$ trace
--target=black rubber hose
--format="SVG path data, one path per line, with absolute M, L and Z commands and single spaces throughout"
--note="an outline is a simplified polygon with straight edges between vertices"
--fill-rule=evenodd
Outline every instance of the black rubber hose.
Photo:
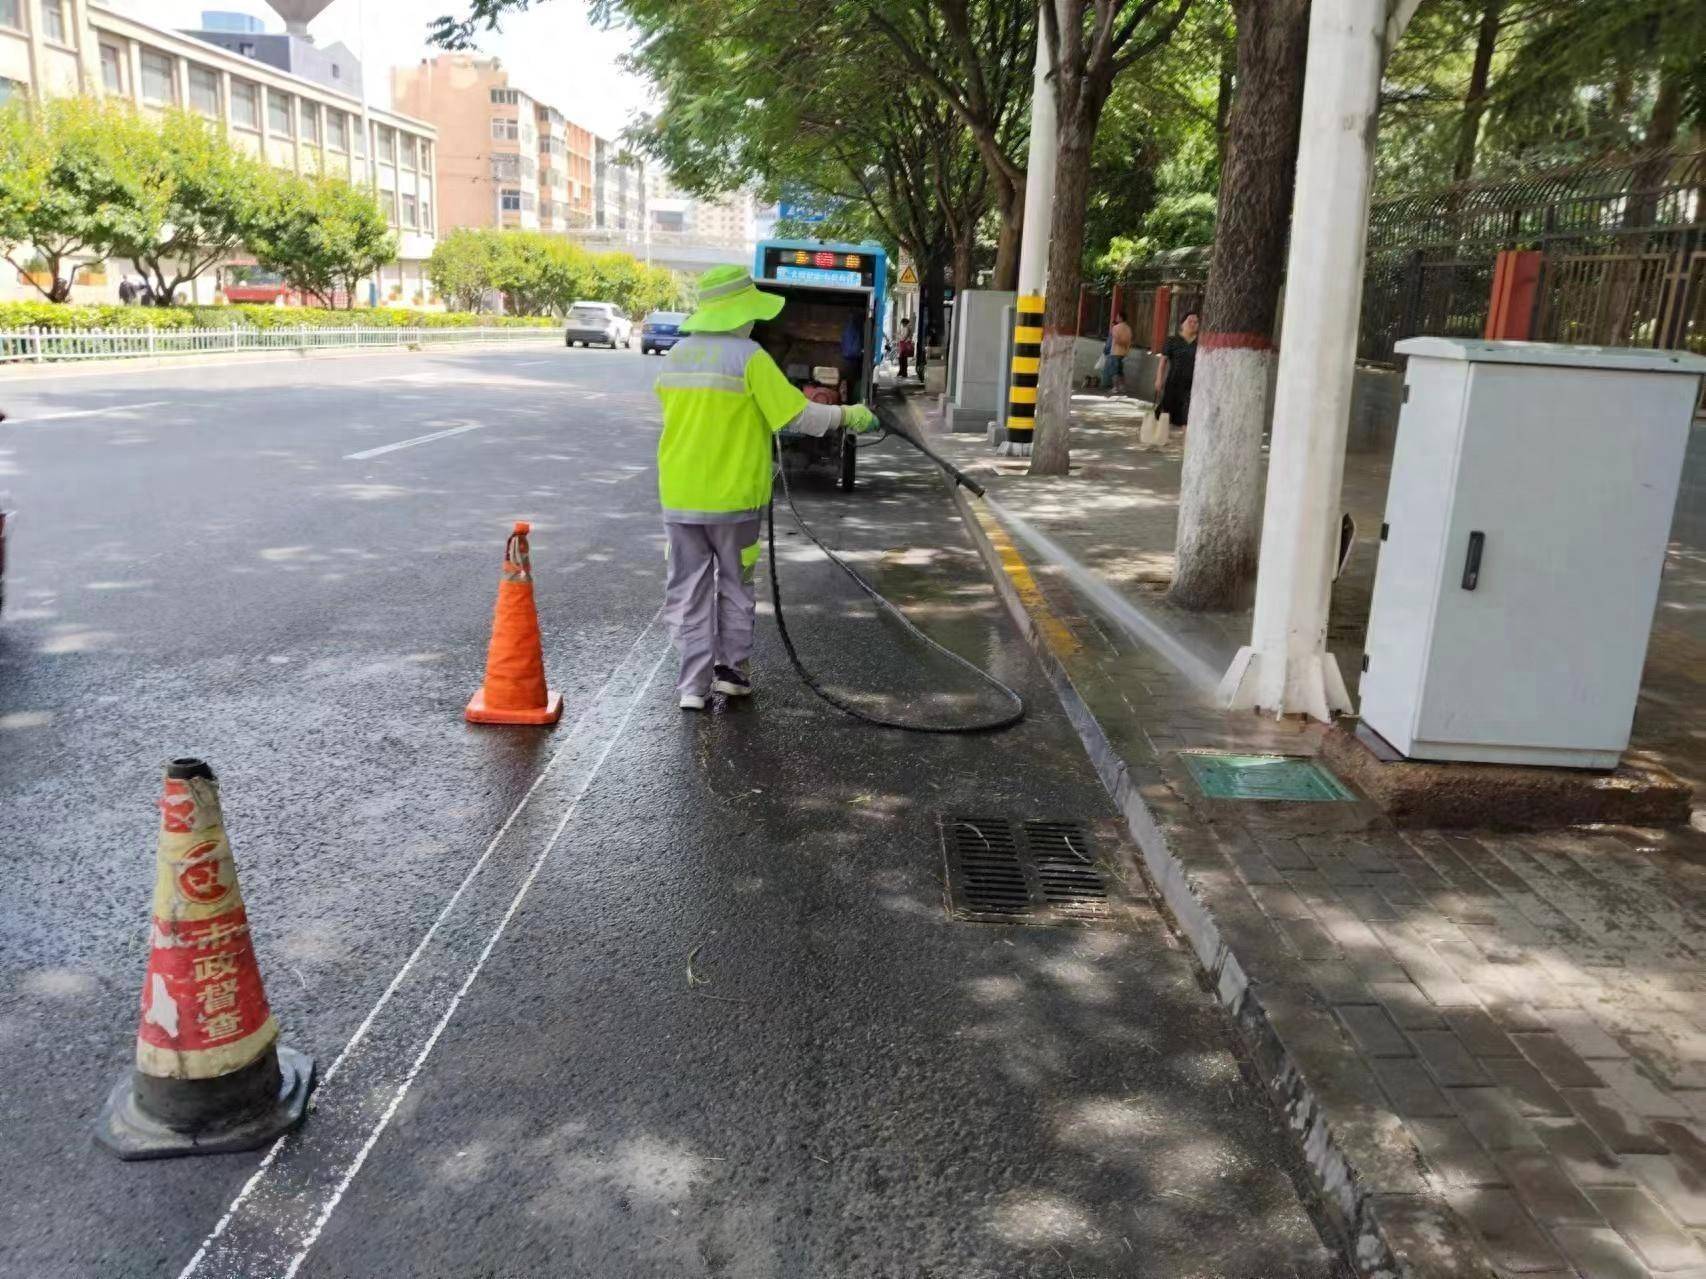
M 904 722 L 869 713 L 828 691 L 807 668 L 799 656 L 787 628 L 780 590 L 775 531 L 775 506 L 773 498 L 767 509 L 767 538 L 772 600 L 778 631 L 791 664 L 807 687 L 828 704 L 848 715 L 875 726 L 910 732 L 938 734 L 965 734 L 996 731 L 1013 726 L 1025 718 L 1026 708 L 1022 696 L 1014 689 L 925 634 L 900 609 L 879 592 L 819 538 L 802 517 L 791 496 L 782 457 L 779 438 L 775 442 L 776 472 L 781 482 L 785 501 L 802 532 L 869 597 L 921 640 L 996 689 L 1013 704 L 1013 710 L 989 719 L 961 725 L 935 725 Z M 910 435 L 896 431 L 913 444 Z

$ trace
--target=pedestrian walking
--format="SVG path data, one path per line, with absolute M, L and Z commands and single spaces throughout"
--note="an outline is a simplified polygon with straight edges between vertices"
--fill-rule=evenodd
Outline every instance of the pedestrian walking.
M 1165 340 L 1158 367 L 1155 386 L 1158 400 L 1158 412 L 1169 415 L 1172 425 L 1182 428 L 1186 426 L 1191 397 L 1200 318 L 1193 310 L 1184 315 L 1176 332 Z
M 670 350 L 654 387 L 662 405 L 664 430 L 658 446 L 659 492 L 669 542 L 664 613 L 679 652 L 678 703 L 682 709 L 703 710 L 712 692 L 738 698 L 752 693 L 750 663 L 756 606 L 754 574 L 760 551 L 760 520 L 772 494 L 772 436 L 786 427 L 817 438 L 840 426 L 861 433 L 877 425 L 875 416 L 866 406 L 812 404 L 750 335 L 754 322 L 775 318 L 786 299 L 759 290 L 744 267 L 718 266 L 705 273 L 698 282 L 699 307 L 678 327 L 686 336 Z
M 127 306 L 132 304 L 135 299 L 135 287 L 127 276 L 121 279 L 118 289 L 120 303 Z
M 900 323 L 900 334 L 895 346 L 899 364 L 899 375 L 902 380 L 908 377 L 909 362 L 915 351 L 914 341 L 912 335 L 912 321 L 904 318 Z
M 1114 323 L 1110 328 L 1105 348 L 1105 355 L 1102 376 L 1102 389 L 1123 394 L 1124 388 L 1123 383 L 1126 359 L 1130 352 L 1133 339 L 1133 332 L 1121 313 L 1116 313 Z

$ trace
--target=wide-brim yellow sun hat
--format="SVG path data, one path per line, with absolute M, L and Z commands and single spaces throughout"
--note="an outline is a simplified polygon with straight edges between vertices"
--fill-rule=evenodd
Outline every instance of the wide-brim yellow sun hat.
M 730 332 L 752 321 L 773 319 L 784 307 L 786 299 L 778 295 L 763 292 L 757 288 L 748 270 L 740 266 L 726 265 L 711 268 L 698 281 L 698 307 L 677 328 L 682 332 Z

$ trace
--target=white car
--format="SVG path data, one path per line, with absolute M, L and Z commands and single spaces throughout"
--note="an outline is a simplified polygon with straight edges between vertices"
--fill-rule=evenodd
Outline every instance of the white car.
M 603 344 L 613 348 L 629 346 L 633 323 L 624 310 L 612 303 L 592 301 L 576 301 L 571 308 L 565 324 L 565 346 Z

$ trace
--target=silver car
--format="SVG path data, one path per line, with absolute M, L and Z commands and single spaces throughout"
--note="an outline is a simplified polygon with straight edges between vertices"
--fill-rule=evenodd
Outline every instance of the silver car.
M 624 310 L 612 303 L 591 301 L 577 301 L 572 305 L 565 324 L 565 346 L 602 344 L 613 348 L 629 346 L 632 323 Z

